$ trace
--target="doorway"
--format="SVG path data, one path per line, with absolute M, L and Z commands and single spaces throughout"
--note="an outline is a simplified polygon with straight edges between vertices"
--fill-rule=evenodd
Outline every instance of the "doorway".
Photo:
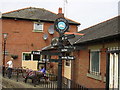
M 119 76 L 120 71 L 119 66 L 120 68 L 120 61 L 118 60 L 119 56 L 119 53 L 110 53 L 110 58 L 109 56 L 110 60 L 109 58 L 110 62 L 109 73 L 109 88 L 114 88 L 112 89 L 116 88 L 114 89 L 119 88 L 120 85 L 119 84 L 120 79 L 119 81 L 120 74 Z

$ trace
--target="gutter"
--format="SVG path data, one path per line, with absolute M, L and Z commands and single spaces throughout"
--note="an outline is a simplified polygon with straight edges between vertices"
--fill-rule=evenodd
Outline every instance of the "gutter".
M 46 19 L 47 20 L 42 19 L 44 20 L 34 19 L 22 18 L 16 17 L 12 17 L 2 16 L 2 19 L 9 19 L 22 20 L 35 21 L 47 22 L 54 23 L 54 21 L 52 20 L 48 20 Z M 77 25 L 77 26 L 81 24 L 77 23 L 68 23 L 71 25 Z

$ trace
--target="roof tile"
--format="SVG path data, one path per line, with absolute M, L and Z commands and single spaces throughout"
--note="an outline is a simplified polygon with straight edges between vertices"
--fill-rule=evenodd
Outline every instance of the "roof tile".
M 30 8 L 26 8 L 13 11 L 7 13 L 3 13 L 2 16 L 4 18 L 15 18 L 24 19 L 37 20 L 46 21 L 50 21 L 54 22 L 57 17 L 57 14 L 54 13 L 43 8 L 39 8 L 29 7 Z M 78 23 L 72 20 L 68 19 L 67 19 L 70 24 L 80 25 L 80 23 Z

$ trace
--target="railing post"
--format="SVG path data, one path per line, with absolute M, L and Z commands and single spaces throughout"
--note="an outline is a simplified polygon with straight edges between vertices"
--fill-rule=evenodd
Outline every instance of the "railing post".
M 17 82 L 18 82 L 19 70 L 19 68 L 17 68 L 17 77 L 16 75 Z

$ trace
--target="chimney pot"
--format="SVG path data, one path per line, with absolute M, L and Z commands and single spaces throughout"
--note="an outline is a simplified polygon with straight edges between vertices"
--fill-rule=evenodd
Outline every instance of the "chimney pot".
M 62 8 L 59 8 L 58 13 L 61 13 L 62 15 Z

